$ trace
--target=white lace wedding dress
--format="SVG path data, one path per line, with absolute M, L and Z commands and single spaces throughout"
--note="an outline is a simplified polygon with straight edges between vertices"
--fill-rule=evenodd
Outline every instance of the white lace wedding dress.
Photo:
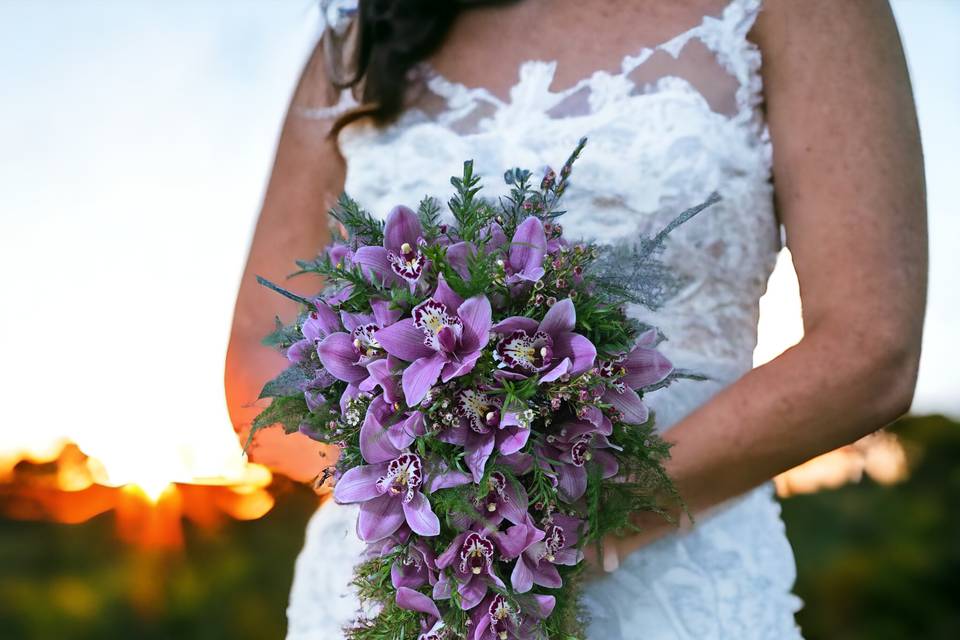
M 500 176 L 507 167 L 558 167 L 583 134 L 590 138 L 564 200 L 568 212 L 562 219 L 566 235 L 614 243 L 657 231 L 681 211 L 718 190 L 724 200 L 672 234 L 664 259 L 687 280 L 683 289 L 656 314 L 639 307 L 631 312 L 665 332 L 664 352 L 677 366 L 710 374 L 712 382 L 683 382 L 647 396 L 664 430 L 751 368 L 759 303 L 779 247 L 779 230 L 772 204 L 771 147 L 761 113 L 760 51 L 745 37 L 761 7 L 759 0 L 733 0 L 719 15 L 705 17 L 699 25 L 655 47 L 641 49 L 623 58 L 619 72 L 598 71 L 565 91 L 551 91 L 555 62 L 527 61 L 505 101 L 485 89 L 464 87 L 427 70 L 423 107 L 408 109 L 397 123 L 381 130 L 361 123 L 348 126 L 339 136 L 347 167 L 346 190 L 372 211 L 383 215 L 396 203 L 415 205 L 424 194 L 449 195 L 449 176 L 460 172 L 462 160 L 473 158 L 489 195 L 504 191 Z M 801 637 L 793 617 L 801 602 L 791 593 L 796 567 L 770 483 L 701 516 L 691 532 L 669 536 L 624 559 L 618 570 L 588 585 L 589 639 L 788 640 Z M 330 501 L 313 516 L 297 566 L 289 607 L 289 640 L 334 640 L 357 612 L 357 599 L 347 584 L 363 546 L 354 533 L 356 510 Z M 303 117 L 329 118 L 352 103 L 346 92 L 338 106 L 301 113 Z M 350 2 L 324 2 L 330 21 L 348 14 Z

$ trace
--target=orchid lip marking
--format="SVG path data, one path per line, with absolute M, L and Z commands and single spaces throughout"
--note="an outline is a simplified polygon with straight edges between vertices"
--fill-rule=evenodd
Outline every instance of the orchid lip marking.
M 392 496 L 403 495 L 402 499 L 404 503 L 409 503 L 414 497 L 423 481 L 422 464 L 418 456 L 411 454 L 403 454 L 389 462 L 386 474 L 377 481 L 377 485 L 382 493 L 387 493 Z

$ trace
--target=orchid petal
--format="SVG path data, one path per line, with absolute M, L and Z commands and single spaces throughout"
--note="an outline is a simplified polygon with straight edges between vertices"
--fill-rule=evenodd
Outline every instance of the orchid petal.
M 521 272 L 528 271 L 538 268 L 542 268 L 542 264 L 546 251 L 546 238 L 542 222 L 532 215 L 522 222 L 517 228 L 512 240 L 509 255 L 509 262 L 514 272 Z
M 371 405 L 366 414 L 359 435 L 359 443 L 362 456 L 368 463 L 373 464 L 387 462 L 399 456 L 402 452 L 390 440 L 387 429 L 382 425 Z
M 530 435 L 530 428 L 517 427 L 516 428 L 506 429 L 499 432 L 497 436 L 498 446 L 499 451 L 505 455 L 509 455 L 520 451 L 526 444 Z
M 402 312 L 398 309 L 390 309 L 391 301 L 381 300 L 371 300 L 370 305 L 376 322 L 381 328 L 386 327 L 396 322 L 402 316 Z
M 459 583 L 458 590 L 461 596 L 461 605 L 463 610 L 468 611 L 474 607 L 482 601 L 487 592 L 487 585 L 486 580 L 477 576 L 471 575 L 467 581 Z
M 387 495 L 383 495 L 379 497 L 361 504 L 357 522 L 357 533 L 359 538 L 366 542 L 376 542 L 394 533 L 404 523 L 404 513 L 401 507 L 400 500 Z
M 454 292 L 450 287 L 441 273 L 438 277 L 438 284 L 432 298 L 444 304 L 449 310 L 457 309 L 463 302 L 463 298 Z
M 574 305 L 570 298 L 566 298 L 555 303 L 547 312 L 539 325 L 539 330 L 543 331 L 553 336 L 557 336 L 560 334 L 572 332 L 576 322 L 576 313 Z
M 365 277 L 374 283 L 387 286 L 392 284 L 401 283 L 402 279 L 394 273 L 390 265 L 387 250 L 382 247 L 366 246 L 359 248 L 354 255 L 354 263 L 360 266 Z
M 549 588 L 558 588 L 562 586 L 562 580 L 556 567 L 551 562 L 542 562 L 532 570 L 533 576 L 533 581 L 538 585 Z
M 350 335 L 343 332 L 337 332 L 329 335 L 321 342 L 317 349 L 318 355 L 326 370 L 339 379 L 351 383 L 356 383 L 364 379 L 368 376 L 366 369 L 356 364 L 357 354 Z
M 559 363 L 538 379 L 538 384 L 555 381 L 570 371 L 572 365 L 570 359 L 565 357 Z
M 571 362 L 570 376 L 577 376 L 591 369 L 594 365 L 597 354 L 596 348 L 590 340 L 579 334 L 567 332 L 553 335 L 553 347 L 555 357 L 569 357 Z
M 355 466 L 347 471 L 338 479 L 334 488 L 334 500 L 340 504 L 345 504 L 368 501 L 381 495 L 377 489 L 377 481 L 386 473 L 386 466 L 381 464 Z
M 468 534 L 465 532 L 457 535 L 444 552 L 439 555 L 436 559 L 436 567 L 441 570 L 446 568 L 452 564 L 456 558 L 462 545 Z
M 431 537 L 439 535 L 440 531 L 440 523 L 438 518 L 431 506 L 429 501 L 421 492 L 417 491 L 414 494 L 410 502 L 404 502 L 402 507 L 407 523 L 413 532 L 419 535 L 427 537 Z
M 568 502 L 574 502 L 584 495 L 587 487 L 587 475 L 584 468 L 568 464 L 561 464 L 558 470 L 558 488 L 562 495 L 566 497 Z
M 556 598 L 553 596 L 537 594 L 533 596 L 533 598 L 536 609 L 531 611 L 527 610 L 526 612 L 535 617 L 542 619 L 547 618 L 552 612 L 556 603 Z
M 533 574 L 530 568 L 527 564 L 526 558 L 521 556 L 516 562 L 513 570 L 511 574 L 511 583 L 515 591 L 519 593 L 525 593 L 531 590 L 533 583 Z
M 441 381 L 446 382 L 452 379 L 466 374 L 472 371 L 477 361 L 482 354 L 480 350 L 474 352 L 461 357 L 460 362 L 456 362 L 450 361 L 445 364 L 441 376 Z
M 465 280 L 469 280 L 470 276 L 468 267 L 470 258 L 476 253 L 475 248 L 471 242 L 459 242 L 448 247 L 446 254 L 447 261 L 456 272 Z M 459 305 L 447 305 L 454 309 Z
M 393 208 L 388 214 L 384 227 L 384 249 L 399 254 L 404 243 L 415 246 L 423 233 L 418 216 L 409 208 L 401 205 Z
M 375 332 L 374 337 L 388 353 L 408 362 L 412 362 L 418 359 L 430 356 L 436 352 L 424 344 L 425 334 L 415 326 L 412 318 L 406 318 Z
M 673 370 L 673 365 L 665 356 L 655 349 L 637 347 L 630 352 L 622 364 L 628 373 L 622 377 L 622 382 L 632 389 L 640 389 L 659 382 L 666 378 Z
M 398 606 L 404 609 L 420 612 L 438 619 L 442 617 L 434 601 L 429 597 L 419 592 L 409 588 L 402 586 L 397 589 L 395 600 Z
M 482 349 L 487 345 L 492 324 L 492 309 L 489 301 L 484 295 L 478 295 L 467 300 L 460 305 L 457 312 L 463 324 L 463 329 L 461 341 L 462 351 L 471 352 Z
M 631 424 L 643 424 L 649 419 L 649 413 L 647 407 L 636 392 L 630 388 L 626 388 L 621 392 L 611 389 L 606 392 L 603 397 L 603 401 L 609 403 L 622 414 L 624 422 Z
M 488 434 L 480 436 L 468 442 L 466 449 L 465 463 L 472 473 L 475 483 L 479 483 L 483 476 L 485 465 L 493 450 L 494 444 L 494 438 L 493 434 Z
M 356 327 L 374 322 L 372 316 L 368 314 L 353 313 L 341 310 L 340 315 L 340 320 L 347 332 L 353 332 Z
M 437 380 L 446 361 L 442 354 L 436 353 L 432 356 L 427 358 L 420 358 L 407 367 L 402 376 L 402 384 L 407 405 L 413 407 L 419 404 L 432 386 Z
M 505 319 L 494 325 L 491 329 L 494 332 L 502 334 L 509 334 L 515 331 L 522 330 L 532 336 L 538 329 L 538 322 L 531 318 L 519 316 L 513 316 Z

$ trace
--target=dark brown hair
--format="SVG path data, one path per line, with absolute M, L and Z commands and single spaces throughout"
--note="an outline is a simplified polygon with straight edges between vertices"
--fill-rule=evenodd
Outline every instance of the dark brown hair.
M 348 57 L 351 70 L 344 78 L 335 72 L 330 73 L 331 82 L 339 89 L 351 88 L 359 93 L 360 106 L 342 115 L 333 126 L 333 135 L 349 123 L 369 116 L 378 125 L 389 123 L 402 112 L 410 71 L 440 46 L 458 14 L 466 8 L 484 5 L 506 4 L 517 0 L 359 0 L 359 8 L 354 27 L 356 40 L 352 52 L 336 51 L 327 46 L 328 67 Z M 344 46 L 341 41 L 333 43 L 333 47 Z

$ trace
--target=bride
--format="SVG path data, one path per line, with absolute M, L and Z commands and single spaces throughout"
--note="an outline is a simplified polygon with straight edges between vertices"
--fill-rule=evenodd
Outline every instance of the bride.
M 581 135 L 590 138 L 566 198 L 565 234 L 605 242 L 625 242 L 662 227 L 673 215 L 718 190 L 724 201 L 672 235 L 664 258 L 685 280 L 680 293 L 656 313 L 637 308 L 632 312 L 669 336 L 662 350 L 676 365 L 708 374 L 711 382 L 680 383 L 647 397 L 668 440 L 674 444 L 668 469 L 697 517 L 677 530 L 651 520 L 637 536 L 607 540 L 598 575 L 586 588 L 590 638 L 782 640 L 801 637 L 793 615 L 802 604 L 791 592 L 796 567 L 769 481 L 775 474 L 873 431 L 909 409 L 916 377 L 925 294 L 926 260 L 925 197 L 920 146 L 911 90 L 895 24 L 887 3 L 874 1 L 694 0 L 461 2 L 442 0 L 322 1 L 328 27 L 307 65 L 289 111 L 239 294 L 227 361 L 227 395 L 234 425 L 245 429 L 261 384 L 284 365 L 258 341 L 270 329 L 278 298 L 255 284 L 254 274 L 283 279 L 292 256 L 310 258 L 330 239 L 325 210 L 344 189 L 379 216 L 398 203 L 413 205 L 425 194 L 450 194 L 448 178 L 472 157 L 488 191 L 504 190 L 499 177 L 508 166 L 558 166 Z M 347 582 L 363 546 L 353 533 L 354 509 L 327 501 L 311 520 L 291 593 L 288 639 L 337 639 L 359 605 Z M 759 302 L 783 237 L 791 250 L 801 286 L 805 338 L 766 366 L 751 369 Z M 307 481 L 332 462 L 308 440 L 267 430 L 255 443 L 253 459 Z M 318 282 L 292 282 L 313 294 Z

